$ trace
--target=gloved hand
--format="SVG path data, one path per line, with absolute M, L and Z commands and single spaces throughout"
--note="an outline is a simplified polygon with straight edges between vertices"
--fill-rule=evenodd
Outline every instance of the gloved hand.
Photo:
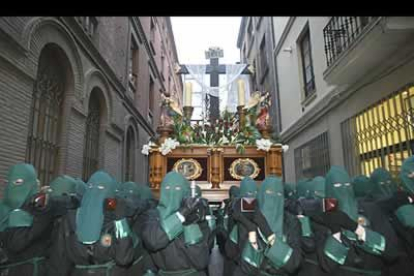
M 195 211 L 200 199 L 198 198 L 186 197 L 188 198 L 184 198 L 181 203 L 181 207 L 179 208 L 178 212 L 187 219 L 188 216 Z
M 269 225 L 265 217 L 258 207 L 256 209 L 254 215 L 254 222 L 256 223 L 260 230 L 267 239 L 272 235 L 274 234 Z
M 233 211 L 232 215 L 233 219 L 241 223 L 248 231 L 248 232 L 255 231 L 257 227 L 256 226 L 254 222 L 253 223 L 254 214 L 253 212 L 249 213 L 243 213 L 241 210 L 241 199 L 238 199 L 233 206 Z
M 329 212 L 326 212 L 311 216 L 311 220 L 312 219 L 319 223 L 324 225 L 330 229 L 332 233 L 336 233 L 341 231 L 341 228 L 355 232 L 358 226 L 358 223 L 354 221 L 345 213 L 339 210 L 335 211 Z
M 65 214 L 66 214 L 67 210 L 71 209 L 75 209 L 79 207 L 80 205 L 80 200 L 77 196 L 71 195 L 64 195 L 62 196 L 55 196 L 50 198 L 50 203 L 52 207 L 55 216 L 61 216 Z

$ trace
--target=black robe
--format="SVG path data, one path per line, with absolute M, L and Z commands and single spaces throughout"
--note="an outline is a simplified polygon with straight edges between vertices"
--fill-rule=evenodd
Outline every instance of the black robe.
M 387 267 L 387 275 L 398 275 L 404 276 L 413 275 L 414 271 L 414 229 L 403 225 L 396 216 L 394 206 L 387 203 L 390 198 L 384 198 L 377 201 L 378 207 L 379 205 L 383 213 L 388 219 L 390 224 L 393 228 L 397 241 L 395 242 L 400 250 L 406 253 L 398 259 L 395 263 L 391 264 Z
M 239 230 L 238 235 L 238 243 L 234 244 L 230 239 L 227 240 L 226 245 L 226 252 L 229 257 L 233 259 L 236 264 L 233 274 L 233 276 L 242 276 L 247 275 L 251 276 L 258 275 L 264 275 L 263 271 L 269 275 L 295 275 L 300 267 L 302 261 L 301 244 L 301 228 L 300 223 L 296 217 L 286 211 L 284 215 L 283 230 L 286 236 L 286 243 L 292 248 L 293 252 L 288 262 L 281 268 L 277 269 L 272 266 L 266 258 L 263 259 L 260 269 L 254 267 L 242 259 L 242 250 L 248 241 L 248 232 L 246 228 L 239 223 L 238 226 Z M 257 233 L 258 241 L 260 236 Z
M 349 247 L 348 254 L 344 264 L 340 265 L 329 258 L 324 254 L 323 250 L 326 238 L 319 238 L 316 245 L 317 249 L 318 262 L 323 271 L 330 273 L 327 275 L 338 276 L 372 275 L 370 274 L 365 274 L 359 270 L 372 271 L 376 271 L 382 273 L 379 275 L 387 275 L 387 267 L 396 262 L 402 253 L 395 239 L 395 234 L 387 219 L 379 209 L 378 205 L 373 202 L 360 202 L 358 212 L 369 220 L 370 224 L 370 229 L 383 235 L 386 241 L 386 245 L 384 251 L 380 256 L 369 253 L 360 248 L 357 244 L 358 242 L 352 241 L 343 235 L 341 235 L 341 241 Z M 328 232 L 323 233 L 326 237 L 331 234 Z M 306 273 L 302 275 L 321 275 L 319 274 L 308 274 Z M 315 222 L 313 225 L 317 225 Z
M 30 212 L 33 216 L 33 223 L 31 227 L 23 227 L 9 228 L 0 233 L 1 245 L 3 253 L 1 266 L 6 266 L 9 264 L 21 262 L 34 258 L 46 258 L 42 261 L 38 262 L 37 276 L 42 276 L 46 274 L 45 268 L 46 268 L 45 262 L 48 257 L 48 251 L 50 244 L 50 233 L 53 227 L 53 210 L 50 207 L 43 212 Z M 0 268 L 0 275 L 4 274 L 10 276 L 30 276 L 34 275 L 34 265 L 30 263 L 20 265 L 10 268 Z M 8 274 L 4 271 L 8 270 Z
M 78 241 L 76 233 L 76 210 L 70 210 L 62 219 L 59 229 L 57 240 L 54 245 L 53 251 L 56 256 L 60 256 L 59 269 L 63 275 L 69 275 L 78 276 L 85 275 L 104 276 L 108 276 L 125 275 L 125 269 L 133 263 L 134 250 L 131 236 L 119 239 L 115 238 L 115 229 L 114 220 L 109 215 L 105 213 L 105 219 L 103 227 L 101 239 L 91 245 L 86 245 Z M 104 234 L 109 234 L 111 238 L 111 242 L 105 244 L 104 239 Z M 109 263 L 112 262 L 111 266 L 102 266 Z
M 159 271 L 161 270 L 170 272 L 194 269 L 197 271 L 187 275 L 190 276 L 205 276 L 209 262 L 209 247 L 208 243 L 209 239 L 209 228 L 207 222 L 198 223 L 203 234 L 203 240 L 196 244 L 188 246 L 185 243 L 183 233 L 171 241 L 170 241 L 161 226 L 159 214 L 157 209 L 152 209 L 145 213 L 145 217 L 143 221 L 143 226 L 142 237 L 145 246 L 149 251 L 153 261 Z
M 129 221 L 131 228 L 135 235 L 137 240 L 137 244 L 134 248 L 134 260 L 130 267 L 126 268 L 125 276 L 133 276 L 142 275 L 149 270 L 153 271 L 155 273 L 157 269 L 148 251 L 144 246 L 142 238 L 143 224 L 145 217 L 145 213 L 140 213 L 133 216 Z M 148 206 L 148 209 L 152 209 L 156 207 L 155 202 L 151 200 Z

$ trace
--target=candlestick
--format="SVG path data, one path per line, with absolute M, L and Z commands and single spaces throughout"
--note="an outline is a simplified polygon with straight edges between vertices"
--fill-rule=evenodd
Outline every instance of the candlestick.
M 187 82 L 185 87 L 184 98 L 184 106 L 192 106 L 192 84 L 191 82 Z
M 240 80 L 242 79 L 238 80 L 238 105 L 240 106 L 244 106 L 245 104 L 245 87 L 244 80 Z

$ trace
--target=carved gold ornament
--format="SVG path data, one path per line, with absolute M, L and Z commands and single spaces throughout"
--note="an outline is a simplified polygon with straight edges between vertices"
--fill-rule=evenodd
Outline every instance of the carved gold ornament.
M 188 180 L 194 180 L 201 176 L 203 170 L 200 164 L 197 160 L 191 158 L 189 159 L 184 158 L 179 160 L 174 164 L 173 169 L 176 172 L 180 173 Z
M 231 175 L 234 179 L 241 180 L 245 177 L 248 176 L 254 179 L 259 175 L 261 169 L 260 169 L 258 165 L 254 160 L 247 158 L 241 158 L 234 160 L 230 166 L 229 171 Z

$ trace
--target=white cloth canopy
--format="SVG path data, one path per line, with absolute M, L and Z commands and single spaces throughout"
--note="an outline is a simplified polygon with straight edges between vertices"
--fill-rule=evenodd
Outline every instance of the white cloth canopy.
M 235 112 L 238 102 L 238 89 L 237 80 L 242 79 L 245 81 L 245 99 L 247 100 L 250 94 L 249 79 L 247 75 L 243 75 L 241 74 L 247 66 L 246 64 L 236 64 L 226 65 L 226 82 L 218 87 L 212 87 L 207 82 L 209 78 L 206 78 L 206 71 L 207 65 L 194 65 L 188 64 L 186 67 L 189 73 L 191 79 L 195 81 L 201 86 L 202 90 L 202 98 L 205 102 L 205 95 L 207 94 L 220 98 L 220 111 L 226 110 L 230 112 Z

